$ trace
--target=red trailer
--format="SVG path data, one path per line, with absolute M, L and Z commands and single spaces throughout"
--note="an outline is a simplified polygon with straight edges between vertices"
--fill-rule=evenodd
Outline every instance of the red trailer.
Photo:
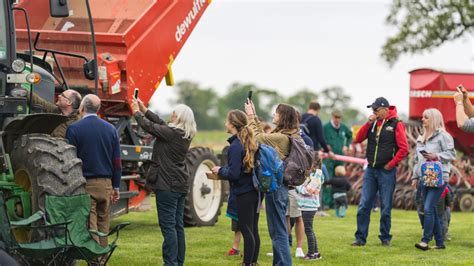
M 469 92 L 470 99 L 474 99 L 474 73 L 467 73 L 448 71 L 444 71 L 429 69 L 417 69 L 410 72 L 410 103 L 409 116 L 410 120 L 421 120 L 423 111 L 428 108 L 436 108 L 440 110 L 444 118 L 447 131 L 452 135 L 455 140 L 456 148 L 467 155 L 474 155 L 474 139 L 473 135 L 462 131 L 457 127 L 455 110 L 456 110 L 453 100 L 453 95 L 456 91 L 456 87 L 461 83 Z

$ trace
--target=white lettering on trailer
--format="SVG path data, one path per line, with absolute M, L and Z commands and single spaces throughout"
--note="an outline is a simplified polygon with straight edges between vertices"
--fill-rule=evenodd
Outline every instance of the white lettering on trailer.
M 423 90 L 413 90 L 415 91 L 410 91 L 410 97 L 415 98 L 431 98 L 432 96 L 433 91 Z
M 177 42 L 180 42 L 183 37 L 187 31 L 191 26 L 192 22 L 193 22 L 197 15 L 201 10 L 207 0 L 194 0 L 194 2 L 192 10 L 190 10 L 188 14 L 180 25 L 177 25 L 177 29 L 175 34 L 175 38 Z

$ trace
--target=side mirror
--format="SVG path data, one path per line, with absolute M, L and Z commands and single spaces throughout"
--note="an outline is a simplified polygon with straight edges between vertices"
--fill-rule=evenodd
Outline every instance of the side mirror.
M 96 76 L 96 61 L 93 59 L 85 63 L 84 62 L 83 68 L 85 77 L 90 80 L 95 80 Z
M 68 1 L 66 0 L 50 0 L 50 15 L 53 17 L 68 17 L 69 15 Z

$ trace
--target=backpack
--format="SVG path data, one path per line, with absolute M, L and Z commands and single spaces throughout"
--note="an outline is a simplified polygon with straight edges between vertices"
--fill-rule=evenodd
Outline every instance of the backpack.
M 444 184 L 442 169 L 442 164 L 438 161 L 427 161 L 423 163 L 422 163 L 421 167 L 422 181 L 424 186 L 429 187 L 442 187 Z
M 264 144 L 260 144 L 258 149 L 255 155 L 255 164 L 253 178 L 253 182 L 254 186 L 258 191 L 266 193 L 275 191 L 281 186 L 283 179 L 284 166 L 284 162 L 280 158 L 278 152 L 272 147 L 268 145 Z
M 314 153 L 313 149 L 305 144 L 302 139 L 292 138 L 294 137 L 289 136 L 290 144 L 290 151 L 288 156 L 284 160 L 285 164 L 284 179 L 290 186 L 297 186 L 302 185 L 308 175 L 314 159 Z
M 307 122 L 312 116 L 313 115 L 309 115 L 306 119 L 302 120 L 299 126 L 300 126 L 300 130 L 304 132 L 305 134 L 309 136 L 310 134 L 309 126 Z

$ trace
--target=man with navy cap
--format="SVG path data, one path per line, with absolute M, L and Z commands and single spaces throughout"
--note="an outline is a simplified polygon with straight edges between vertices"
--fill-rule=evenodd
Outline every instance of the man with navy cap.
M 361 199 L 358 209 L 357 216 L 357 230 L 355 234 L 355 241 L 351 246 L 364 246 L 367 240 L 371 211 L 378 191 L 381 203 L 380 233 L 379 238 L 381 241 L 382 246 L 390 246 L 392 235 L 390 235 L 392 201 L 396 180 L 396 167 L 400 161 L 404 159 L 408 153 L 408 146 L 404 124 L 397 116 L 397 111 L 395 106 L 390 106 L 389 102 L 384 97 L 378 97 L 372 104 L 367 106 L 367 108 L 372 108 L 373 114 L 369 116 L 368 120 L 360 129 L 353 143 L 360 143 L 367 139 L 367 148 L 366 155 L 368 162 L 368 166 L 365 171 Z

